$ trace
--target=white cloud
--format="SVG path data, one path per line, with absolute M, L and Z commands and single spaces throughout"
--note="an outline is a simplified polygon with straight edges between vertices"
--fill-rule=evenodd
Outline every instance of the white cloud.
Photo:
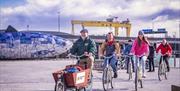
M 125 20 L 122 18 L 127 18 L 133 19 L 132 22 L 132 29 L 133 33 L 131 34 L 137 33 L 134 31 L 137 31 L 143 28 L 147 28 L 153 24 L 150 22 L 143 22 L 142 20 L 138 20 L 139 17 L 143 17 L 150 16 L 157 13 L 162 10 L 167 9 L 180 10 L 179 4 L 180 2 L 179 0 L 134 0 L 130 1 L 124 0 L 27 0 L 25 5 L 21 5 L 14 7 L 7 7 L 1 8 L 1 17 L 10 17 L 16 15 L 20 15 L 25 16 L 31 19 L 31 21 L 38 21 L 36 20 L 38 19 L 34 20 L 34 16 L 38 16 L 41 18 L 57 17 L 57 12 L 60 11 L 61 13 L 61 17 L 74 17 L 80 19 L 78 20 L 84 19 L 91 20 L 95 20 L 104 19 L 108 17 L 108 15 L 118 16 L 120 19 Z M 165 15 L 161 16 L 161 15 L 154 19 L 154 21 L 162 22 L 163 21 L 169 21 L 168 19 L 169 15 Z M 10 18 L 3 18 L 2 23 L 7 24 L 8 24 L 8 19 L 12 19 Z M 165 26 L 171 26 L 169 25 L 175 26 L 170 22 Z M 63 28 L 69 30 L 72 28 L 68 27 L 70 28 Z M 174 28 L 172 27 L 167 27 L 170 28 Z
M 100 0 L 99 2 L 95 0 L 27 0 L 27 4 L 13 8 L 10 7 L 6 8 L 2 8 L 2 12 L 5 14 L 17 13 L 28 14 L 28 15 L 33 14 L 44 13 L 46 13 L 42 11 L 56 11 L 60 10 L 63 12 L 62 15 L 69 16 L 81 16 L 88 15 L 92 17 L 104 17 L 109 15 L 109 14 L 113 15 L 126 16 L 134 17 L 145 16 L 151 15 L 160 11 L 166 8 L 176 9 L 180 9 L 179 5 L 180 1 L 176 0 L 171 1 L 167 0 L 140 0 L 136 1 L 136 0 L 130 2 L 126 2 L 126 0 L 117 1 L 115 0 L 110 0 L 112 1 L 106 0 Z
M 169 8 L 177 10 L 180 10 L 180 1 L 178 0 L 176 1 L 170 2 L 169 4 Z
M 165 21 L 168 20 L 168 15 L 164 15 L 166 16 L 159 16 L 154 19 L 153 18 L 153 22 Z

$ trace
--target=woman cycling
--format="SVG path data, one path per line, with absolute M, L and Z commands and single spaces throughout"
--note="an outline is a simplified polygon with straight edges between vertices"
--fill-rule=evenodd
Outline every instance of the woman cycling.
M 143 31 L 139 31 L 138 33 L 138 37 L 134 40 L 131 50 L 131 53 L 135 55 L 135 61 L 136 59 L 135 63 L 136 62 L 135 64 L 137 68 L 138 63 L 137 63 L 139 60 L 140 66 L 142 66 L 142 77 L 145 78 L 146 77 L 145 72 L 145 62 L 147 59 L 149 52 L 149 43 L 147 39 L 146 37 L 145 39 L 144 32 Z
M 105 53 L 105 56 L 109 57 L 107 56 L 112 56 L 112 58 L 110 58 L 110 64 L 113 69 L 114 74 L 114 78 L 117 78 L 118 74 L 117 73 L 117 57 L 121 54 L 119 53 L 120 51 L 119 45 L 114 39 L 114 37 L 112 32 L 109 32 L 107 35 L 107 40 L 106 38 L 105 42 L 102 43 L 101 48 L 101 55 L 99 56 L 103 56 Z M 105 60 L 104 63 L 105 66 L 108 60 Z

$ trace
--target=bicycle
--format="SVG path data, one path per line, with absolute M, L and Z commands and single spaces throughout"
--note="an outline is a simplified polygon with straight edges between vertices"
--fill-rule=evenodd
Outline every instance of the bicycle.
M 113 72 L 112 68 L 109 64 L 110 62 L 110 58 L 111 58 L 115 55 L 113 55 L 108 57 L 104 56 L 102 57 L 105 59 L 107 59 L 106 63 L 107 62 L 103 70 L 102 82 L 104 91 L 106 91 L 110 89 L 109 86 L 111 83 L 111 88 L 113 88 L 113 84 L 112 79 L 113 81 L 112 72 Z
M 133 71 L 131 70 L 133 69 L 132 66 L 133 68 L 132 63 L 132 59 L 133 55 L 128 55 L 130 54 L 126 55 L 126 58 L 130 59 L 129 60 L 127 71 L 129 75 L 129 76 L 128 80 L 132 79 L 132 75 Z
M 135 73 L 135 91 L 139 90 L 138 89 L 138 81 L 141 87 L 142 88 L 143 88 L 142 81 L 142 74 L 140 66 L 140 58 L 142 57 L 138 57 L 138 60 L 136 60 L 136 64 Z
M 66 68 L 62 70 L 59 70 L 53 73 L 53 75 L 55 82 L 55 86 L 54 90 L 57 91 L 65 91 L 69 89 L 72 89 L 70 90 L 75 89 L 77 91 L 84 89 L 82 90 L 86 91 L 87 87 L 92 85 L 92 80 L 91 82 L 92 78 L 91 73 L 89 68 L 87 68 L 87 64 L 81 65 L 78 64 L 78 62 L 81 60 L 79 59 L 85 55 L 78 56 L 72 55 L 69 56 L 76 58 L 78 61 L 77 64 L 73 65 L 70 65 L 66 66 Z M 67 69 L 72 67 L 76 67 L 79 71 L 80 72 L 72 73 L 68 73 L 66 69 Z
M 120 59 L 118 59 L 118 69 L 126 69 L 126 58 L 127 56 L 126 55 L 122 55 Z
M 165 61 L 163 60 L 163 57 L 164 55 L 161 54 L 161 58 L 160 59 L 161 59 L 161 64 L 160 63 L 158 68 L 158 78 L 160 82 L 162 78 L 160 77 L 164 75 L 165 78 L 167 80 L 167 65 L 165 64 Z M 162 58 L 162 59 L 161 58 Z

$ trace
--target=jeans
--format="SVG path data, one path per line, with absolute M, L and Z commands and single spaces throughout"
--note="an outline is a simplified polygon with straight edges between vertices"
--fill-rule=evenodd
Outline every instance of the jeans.
M 108 62 L 107 62 L 109 59 L 109 63 L 113 70 L 113 72 L 117 72 L 117 60 L 116 56 L 112 56 L 112 57 L 108 59 L 106 58 L 104 61 L 104 65 L 103 65 L 105 68 Z
M 142 68 L 142 76 L 145 76 L 145 62 L 147 59 L 147 57 L 145 56 L 137 57 L 136 55 L 135 62 L 135 67 L 136 69 L 138 65 L 140 68 L 141 70 Z

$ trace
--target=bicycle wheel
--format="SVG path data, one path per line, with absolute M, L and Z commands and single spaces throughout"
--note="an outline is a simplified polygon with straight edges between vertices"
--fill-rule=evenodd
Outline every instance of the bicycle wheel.
M 129 76 L 129 80 L 132 79 L 132 67 L 130 62 L 129 61 L 128 72 Z
M 160 64 L 158 68 L 158 77 L 159 81 L 161 81 L 162 69 L 162 64 Z
M 165 76 L 166 81 L 167 79 L 167 72 L 165 72 L 165 75 L 164 73 Z
M 143 87 L 143 85 L 142 80 L 139 80 L 139 82 L 142 89 Z
M 164 74 L 166 81 L 167 79 L 167 67 L 165 63 L 164 64 Z
M 103 85 L 103 87 L 104 91 L 107 91 L 109 88 L 110 83 L 110 79 L 108 74 L 110 73 L 108 68 L 104 68 L 103 73 L 102 81 Z
M 66 91 L 66 86 L 64 81 L 63 78 L 60 78 L 55 85 L 55 91 Z
M 135 91 L 137 91 L 138 79 L 137 69 L 136 68 L 135 79 Z
M 108 73 L 111 84 L 111 88 L 114 88 L 113 75 L 112 77 L 113 70 L 112 72 L 112 67 L 109 67 L 109 75 Z

